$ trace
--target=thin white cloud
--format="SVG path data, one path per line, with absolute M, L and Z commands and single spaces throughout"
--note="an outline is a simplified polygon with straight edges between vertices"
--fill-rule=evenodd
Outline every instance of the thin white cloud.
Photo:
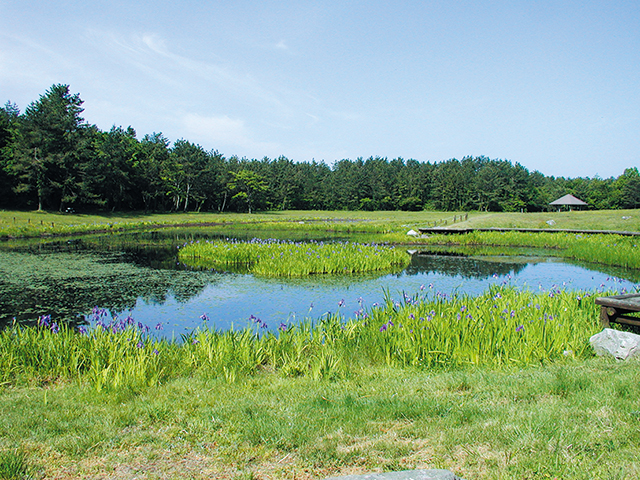
M 261 125 L 268 125 L 282 131 L 295 129 L 309 121 L 317 121 L 326 118 L 338 119 L 353 122 L 362 118 L 359 114 L 334 108 L 329 104 L 303 90 L 287 88 L 282 82 L 274 84 L 272 78 L 262 78 L 259 73 L 244 70 L 242 62 L 236 66 L 233 59 L 224 59 L 209 52 L 206 61 L 194 58 L 187 54 L 180 54 L 165 37 L 152 32 L 124 35 L 114 31 L 90 30 L 89 34 L 92 42 L 107 52 L 113 61 L 136 69 L 154 82 L 149 87 L 156 91 L 163 85 L 167 87 L 167 101 L 175 92 L 186 92 L 179 98 L 174 99 L 180 103 L 179 110 L 205 115 L 220 115 L 227 112 L 232 105 L 236 104 L 235 110 L 245 110 L 250 106 L 256 118 L 261 118 Z M 269 48 L 291 53 L 289 46 L 283 38 L 276 44 L 272 42 Z M 200 97 L 198 102 L 193 101 L 194 94 Z
M 165 42 L 156 35 L 148 34 L 144 34 L 142 37 L 142 42 L 153 51 L 164 56 L 171 56 L 167 49 Z
M 187 138 L 198 138 L 201 143 L 212 145 L 221 145 L 233 147 L 250 152 L 263 152 L 277 149 L 277 144 L 270 142 L 262 142 L 256 141 L 251 138 L 243 120 L 239 119 L 233 119 L 227 116 L 204 116 L 197 114 L 191 113 L 185 115 L 182 121 L 187 133 Z
M 275 46 L 276 49 L 284 50 L 288 50 L 289 48 L 285 42 L 284 40 L 280 40 Z
M 62 76 L 58 73 L 71 69 L 73 65 L 72 61 L 50 46 L 21 35 L 0 34 L 0 52 L 2 52 L 0 62 L 0 81 L 16 87 L 20 90 L 33 88 L 42 88 L 43 84 L 48 86 Z
M 117 55 L 125 55 L 127 61 L 139 69 L 155 78 L 171 85 L 198 78 L 210 84 L 214 83 L 222 90 L 244 97 L 252 97 L 271 107 L 282 111 L 288 109 L 275 93 L 266 88 L 257 80 L 252 75 L 239 72 L 230 65 L 225 65 L 223 60 L 217 63 L 199 61 L 173 52 L 161 36 L 151 33 L 147 33 L 130 36 L 125 36 L 114 33 L 93 30 L 88 33 L 100 42 L 103 46 Z M 163 61 L 158 61 L 158 55 Z
M 237 145 L 245 144 L 247 140 L 244 123 L 241 119 L 232 119 L 228 116 L 212 117 L 207 117 L 196 114 L 186 114 L 183 119 L 183 123 L 186 128 L 197 137 L 206 138 L 211 143 L 221 143 Z

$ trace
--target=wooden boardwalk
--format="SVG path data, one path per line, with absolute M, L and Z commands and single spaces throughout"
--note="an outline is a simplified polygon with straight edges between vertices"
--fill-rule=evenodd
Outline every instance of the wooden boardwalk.
M 498 228 L 494 227 L 484 228 L 467 228 L 445 227 L 423 227 L 418 229 L 421 234 L 463 234 L 475 232 L 514 232 L 537 233 L 561 233 L 584 234 L 612 234 L 624 236 L 640 236 L 640 232 L 622 231 L 596 230 L 559 229 L 516 228 Z
M 601 306 L 600 320 L 601 324 L 604 328 L 609 328 L 611 322 L 615 322 L 628 325 L 640 326 L 640 317 L 637 316 L 640 311 L 640 294 L 626 294 L 607 297 L 596 297 L 595 304 Z

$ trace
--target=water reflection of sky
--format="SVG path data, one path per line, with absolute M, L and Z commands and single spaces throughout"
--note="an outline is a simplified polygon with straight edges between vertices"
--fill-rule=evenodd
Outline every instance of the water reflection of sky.
M 200 293 L 184 302 L 179 302 L 170 294 L 162 304 L 139 299 L 131 312 L 134 319 L 152 326 L 161 323 L 163 328 L 159 333 L 167 337 L 178 337 L 202 325 L 201 315 L 209 317 L 208 325 L 217 329 L 240 328 L 249 325 L 251 316 L 259 318 L 273 331 L 282 323 L 291 323 L 307 318 L 314 319 L 339 310 L 342 315 L 349 317 L 362 307 L 367 308 L 384 301 L 385 291 L 398 301 L 405 293 L 412 295 L 423 289 L 435 293 L 476 295 L 481 293 L 491 285 L 507 285 L 535 291 L 546 291 L 552 288 L 572 290 L 634 291 L 635 283 L 603 273 L 553 259 L 522 259 L 491 261 L 480 259 L 445 259 L 441 257 L 431 257 L 412 263 L 412 267 L 401 273 L 376 277 L 368 276 L 342 278 L 314 277 L 292 280 L 261 279 L 249 275 L 215 274 L 215 281 L 206 286 Z M 473 262 L 482 274 L 470 275 L 468 267 L 455 274 L 456 262 Z M 438 263 L 447 263 L 451 266 L 437 269 Z
M 202 325 L 201 315 L 210 317 L 209 326 L 222 329 L 247 326 L 254 315 L 274 331 L 280 324 L 299 321 L 306 318 L 317 319 L 329 312 L 339 311 L 344 317 L 351 317 L 363 306 L 367 309 L 384 300 L 386 292 L 397 301 L 406 293 L 413 296 L 422 287 L 432 293 L 477 295 L 495 283 L 544 292 L 552 288 L 597 291 L 631 291 L 640 290 L 640 271 L 585 264 L 581 265 L 546 256 L 549 252 L 514 248 L 507 257 L 501 249 L 490 255 L 478 256 L 471 250 L 464 257 L 456 250 L 439 248 L 441 255 L 415 254 L 408 269 L 398 274 L 339 277 L 318 275 L 299 279 L 262 279 L 247 275 L 194 271 L 176 261 L 176 246 L 200 237 L 191 231 L 168 230 L 141 234 L 88 237 L 66 240 L 30 241 L 23 245 L 5 242 L 0 250 L 0 329 L 14 318 L 25 323 L 34 322 L 38 316 L 49 314 L 57 321 L 65 321 L 75 325 L 95 307 L 108 310 L 124 319 L 130 312 L 134 319 L 151 327 L 153 332 L 171 338 L 190 332 Z M 199 229 L 202 238 L 213 238 L 211 232 Z M 153 329 L 160 323 L 163 330 Z

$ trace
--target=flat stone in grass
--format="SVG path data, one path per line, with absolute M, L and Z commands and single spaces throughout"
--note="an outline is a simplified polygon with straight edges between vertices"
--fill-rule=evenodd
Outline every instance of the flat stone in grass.
M 337 477 L 331 477 L 324 480 L 465 480 L 448 470 L 431 469 L 429 470 L 411 470 L 394 472 L 366 474 L 362 475 L 352 475 Z

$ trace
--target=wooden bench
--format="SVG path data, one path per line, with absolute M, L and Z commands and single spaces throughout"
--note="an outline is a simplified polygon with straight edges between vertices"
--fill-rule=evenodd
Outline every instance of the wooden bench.
M 608 328 L 612 322 L 640 327 L 640 317 L 632 315 L 640 313 L 640 294 L 637 293 L 633 294 L 628 294 L 605 297 L 597 297 L 594 303 L 601 306 L 600 317 L 601 324 L 604 328 Z

